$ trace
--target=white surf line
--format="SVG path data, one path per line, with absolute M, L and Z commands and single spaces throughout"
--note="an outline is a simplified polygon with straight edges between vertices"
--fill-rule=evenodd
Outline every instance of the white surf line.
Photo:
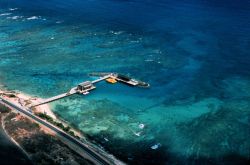
M 0 14 L 0 16 L 7 16 L 13 14 L 11 13 L 4 13 Z
M 14 11 L 19 9 L 18 8 L 9 8 L 10 11 Z

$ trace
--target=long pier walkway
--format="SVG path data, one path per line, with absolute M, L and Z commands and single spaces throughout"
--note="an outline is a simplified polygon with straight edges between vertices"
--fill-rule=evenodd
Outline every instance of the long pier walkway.
M 149 86 L 149 84 L 139 81 L 136 80 L 116 73 L 95 73 L 92 75 L 97 76 L 101 76 L 100 78 L 92 81 L 86 81 L 81 83 L 76 86 L 78 87 L 71 88 L 69 92 L 61 94 L 58 95 L 44 100 L 42 102 L 35 104 L 33 104 L 29 107 L 33 107 L 48 103 L 64 98 L 75 94 L 82 94 L 86 95 L 90 93 L 88 92 L 96 88 L 94 85 L 94 84 L 110 78 L 132 86 L 150 87 Z
M 32 104 L 31 107 L 33 107 L 49 103 L 63 98 L 79 93 L 86 95 L 90 92 L 89 91 L 94 89 L 96 88 L 92 85 L 91 87 L 81 91 L 80 89 L 79 91 L 77 87 L 72 88 L 69 92 L 57 95 L 58 96 L 54 96 L 50 98 L 46 99 L 41 102 L 36 104 Z M 101 77 L 98 79 L 92 81 L 91 84 L 94 84 L 104 80 L 110 77 L 112 75 L 107 75 L 102 77 Z M 83 84 L 86 82 L 83 82 L 79 84 Z
M 97 83 L 106 79 L 107 79 L 111 77 L 111 74 L 104 76 L 96 80 L 92 81 L 93 84 Z
M 68 93 L 64 93 L 50 98 L 46 99 L 41 102 L 37 104 L 34 104 L 30 107 L 33 107 L 48 103 L 61 99 L 65 97 L 67 97 L 77 93 L 77 91 L 75 91 Z

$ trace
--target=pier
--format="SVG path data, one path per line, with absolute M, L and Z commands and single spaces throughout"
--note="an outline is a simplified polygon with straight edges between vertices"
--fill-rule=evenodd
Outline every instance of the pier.
M 54 96 L 50 98 L 46 99 L 41 102 L 36 104 L 33 104 L 29 107 L 34 107 L 52 102 L 75 94 L 81 94 L 85 95 L 89 94 L 90 91 L 95 89 L 96 87 L 93 85 L 95 84 L 102 81 L 106 80 L 107 82 L 112 83 L 121 82 L 131 86 L 145 87 L 149 87 L 150 85 L 147 83 L 134 79 L 131 78 L 127 76 L 116 73 L 91 73 L 90 76 L 96 76 L 101 77 L 97 79 L 92 81 L 86 81 L 79 84 L 75 87 L 71 88 L 68 92 Z
M 31 107 L 33 107 L 48 103 L 61 99 L 72 95 L 77 93 L 76 92 L 75 90 L 74 92 L 68 93 L 64 93 L 50 98 L 46 99 L 42 102 L 37 104 L 32 105 Z

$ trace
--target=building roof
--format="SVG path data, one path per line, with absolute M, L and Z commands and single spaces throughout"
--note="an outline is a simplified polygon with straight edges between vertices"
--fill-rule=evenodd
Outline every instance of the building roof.
M 92 82 L 90 81 L 86 81 L 84 82 L 79 84 L 79 85 L 84 86 L 88 85 L 92 85 Z

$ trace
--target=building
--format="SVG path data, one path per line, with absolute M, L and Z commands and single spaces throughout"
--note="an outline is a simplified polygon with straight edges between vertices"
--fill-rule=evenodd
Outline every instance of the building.
M 93 89 L 94 87 L 91 81 L 87 81 L 82 83 L 77 86 L 77 90 L 81 91 L 90 90 L 88 89 Z

